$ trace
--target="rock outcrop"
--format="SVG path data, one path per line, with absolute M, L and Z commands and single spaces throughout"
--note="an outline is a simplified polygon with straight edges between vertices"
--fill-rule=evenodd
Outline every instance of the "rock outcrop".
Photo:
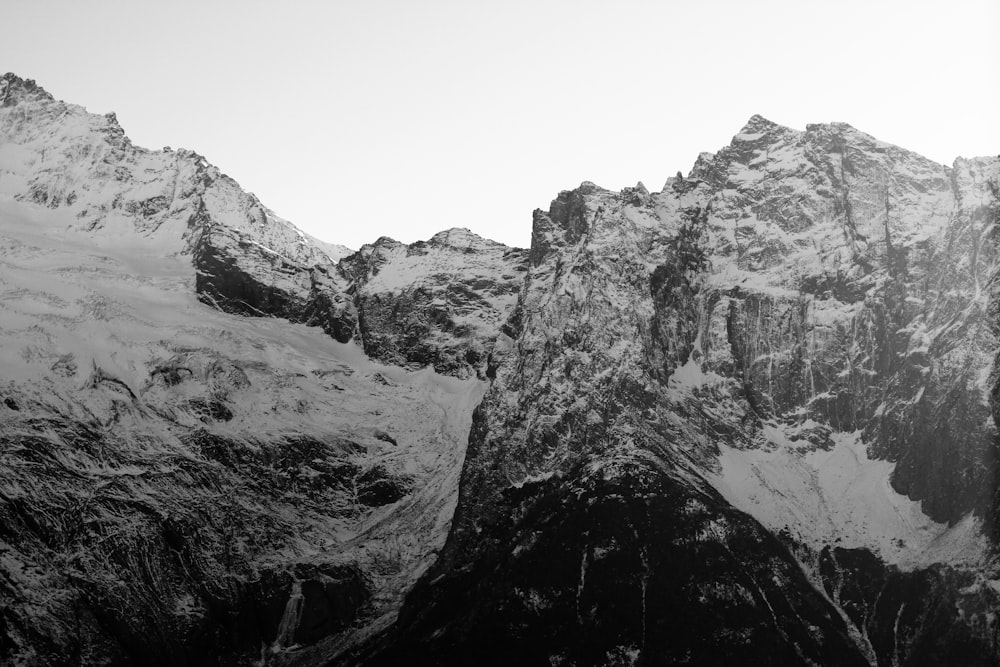
M 484 239 L 465 229 L 452 229 L 435 235 L 428 241 L 405 245 L 384 237 L 342 261 L 341 265 L 350 277 L 358 314 L 361 339 L 368 354 L 387 363 L 416 367 L 431 366 L 440 373 L 462 377 L 472 375 L 484 378 L 487 361 L 501 327 L 513 309 L 527 269 L 527 252 Z

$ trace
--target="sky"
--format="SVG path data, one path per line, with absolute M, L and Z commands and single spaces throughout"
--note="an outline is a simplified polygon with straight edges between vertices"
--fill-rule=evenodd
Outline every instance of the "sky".
M 4 0 L 0 69 L 34 79 L 58 99 L 79 104 L 96 113 L 114 111 L 129 137 L 141 147 L 192 148 L 259 197 L 264 204 L 315 237 L 354 248 L 384 235 L 409 243 L 460 226 L 511 245 L 528 246 L 533 211 L 585 180 L 615 190 L 641 182 L 654 191 L 679 170 L 686 174 L 700 152 L 723 148 L 754 113 L 799 130 L 808 123 L 840 121 L 948 165 L 957 156 L 1000 155 L 1000 3 L 995 0 L 852 0 L 548 1 L 346 0 L 262 2 L 255 0 L 86 0 Z

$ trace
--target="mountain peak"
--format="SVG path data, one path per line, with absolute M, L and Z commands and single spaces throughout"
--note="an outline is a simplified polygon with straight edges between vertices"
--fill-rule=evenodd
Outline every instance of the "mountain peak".
M 439 232 L 432 237 L 429 241 L 430 244 L 442 246 L 448 246 L 458 248 L 467 248 L 475 246 L 481 246 L 495 243 L 473 232 L 467 228 L 460 228 L 457 227 Z
M 11 72 L 0 76 L 0 106 L 9 107 L 28 100 L 41 101 L 54 101 L 53 96 L 46 91 L 32 79 L 24 79 Z
M 754 114 L 734 137 L 731 146 L 740 146 L 740 150 L 760 144 L 769 144 L 800 133 L 800 132 L 772 121 L 758 114 Z
M 741 130 L 742 133 L 759 132 L 765 132 L 777 129 L 782 129 L 784 127 L 758 114 L 754 114 L 747 122 Z
M 837 121 L 825 123 L 811 123 L 806 125 L 806 132 L 815 134 L 820 133 L 844 135 L 845 134 L 857 134 L 867 136 L 871 136 L 866 133 L 859 130 L 847 122 Z

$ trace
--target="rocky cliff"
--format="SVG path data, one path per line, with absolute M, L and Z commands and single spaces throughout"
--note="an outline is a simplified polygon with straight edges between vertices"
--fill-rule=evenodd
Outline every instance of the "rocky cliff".
M 527 265 L 527 252 L 484 239 L 464 229 L 452 229 L 437 234 L 426 242 L 418 242 L 408 246 L 384 237 L 343 260 L 341 266 L 350 278 L 359 319 L 359 333 L 367 354 L 385 362 L 408 367 L 431 366 L 440 373 L 462 377 L 474 375 L 484 378 L 488 357 L 502 325 L 514 308 Z
M 659 194 L 638 186 L 616 194 L 586 183 L 535 214 L 529 274 L 491 365 L 492 384 L 474 418 L 455 520 L 442 556 L 409 596 L 395 630 L 362 657 L 365 664 L 393 664 L 404 655 L 439 664 L 720 664 L 740 659 L 756 664 L 998 664 L 996 553 L 984 535 L 996 530 L 998 456 L 994 410 L 996 227 L 1000 158 L 958 159 L 950 169 L 874 139 L 844 124 L 814 125 L 800 133 L 754 116 L 726 149 L 700 157 L 688 178 L 670 179 Z
M 0 358 L 5 377 L 0 391 L 0 659 L 31 664 L 565 664 L 1000 664 L 1000 580 L 995 549 L 998 511 L 996 225 L 1000 208 L 1000 158 L 959 159 L 948 168 L 838 123 L 791 130 L 755 116 L 725 147 L 652 193 L 642 184 L 615 193 L 586 182 L 535 213 L 530 250 L 512 249 L 455 228 L 409 246 L 384 237 L 356 252 L 316 243 L 191 151 L 148 151 L 131 145 L 116 121 L 55 100 L 33 83 L 7 74 L 0 83 Z

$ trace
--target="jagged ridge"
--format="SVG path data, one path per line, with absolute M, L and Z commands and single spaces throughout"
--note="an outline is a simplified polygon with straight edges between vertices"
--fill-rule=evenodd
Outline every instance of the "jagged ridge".
M 775 644 L 758 664 L 847 663 L 912 664 L 931 654 L 944 661 L 994 665 L 1000 654 L 992 611 L 1000 606 L 992 551 L 975 525 L 989 532 L 996 516 L 998 459 L 989 383 L 997 342 L 988 311 L 996 257 L 998 159 L 957 160 L 951 169 L 871 138 L 845 124 L 812 125 L 800 133 L 754 116 L 726 149 L 701 156 L 688 178 L 669 179 L 662 192 L 650 195 L 641 185 L 616 194 L 585 183 L 535 214 L 529 275 L 491 370 L 495 379 L 475 417 L 455 520 L 443 555 L 410 596 L 395 629 L 359 656 L 365 664 L 390 664 L 403 654 L 439 664 L 524 662 L 555 655 L 572 664 L 715 662 L 768 641 Z M 895 463 L 891 490 L 852 503 L 851 491 L 810 462 L 856 450 Z M 725 581 L 724 567 L 703 555 L 715 549 L 769 564 L 769 572 L 783 572 L 790 557 L 802 564 L 772 592 L 764 581 Z M 618 504 L 615 520 L 629 537 L 605 535 L 600 523 L 579 522 L 571 535 L 552 532 L 613 498 Z M 887 596 L 872 608 L 878 592 L 850 598 L 839 586 L 853 578 L 883 579 Z M 563 555 L 574 576 L 538 578 L 531 565 Z M 647 483 L 680 499 L 651 522 Z M 829 544 L 853 546 L 868 557 L 829 567 Z M 789 546 L 746 540 L 760 521 Z M 662 621 L 677 610 L 708 621 L 697 628 Z M 821 498 L 816 515 L 793 493 L 796 483 Z M 707 504 L 714 519 L 693 529 L 686 517 Z M 789 490 L 769 485 L 767 464 L 785 456 L 777 473 Z M 766 625 L 739 631 L 761 609 L 768 609 Z M 619 574 L 592 579 L 592 567 L 606 562 Z M 802 603 L 826 610 L 822 621 L 795 607 Z M 728 515 L 715 492 L 749 514 Z M 906 536 L 891 544 L 882 538 L 883 526 Z M 680 587 L 669 583 L 677 564 L 683 562 Z M 815 645 L 798 634 L 805 627 L 821 640 Z M 832 647 L 846 632 L 852 646 Z M 612 486 L 596 493 L 588 479 Z

